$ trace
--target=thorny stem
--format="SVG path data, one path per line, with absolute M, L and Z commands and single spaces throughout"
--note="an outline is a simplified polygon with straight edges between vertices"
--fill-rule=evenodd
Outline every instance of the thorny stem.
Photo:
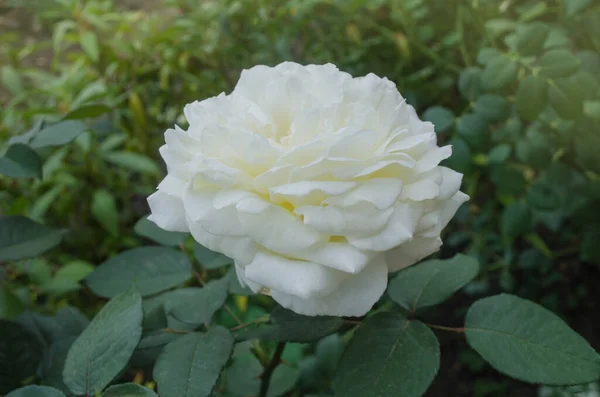
M 279 342 L 272 357 L 270 361 L 267 365 L 262 375 L 262 379 L 260 388 L 259 397 L 266 397 L 268 391 L 271 378 L 273 373 L 281 361 L 281 357 L 285 347 L 285 342 Z

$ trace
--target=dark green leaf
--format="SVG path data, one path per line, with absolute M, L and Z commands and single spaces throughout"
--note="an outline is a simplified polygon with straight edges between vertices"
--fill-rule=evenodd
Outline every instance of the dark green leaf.
M 4 156 L 0 157 L 0 173 L 11 178 L 42 178 L 42 165 L 41 160 L 35 151 L 31 150 L 27 145 L 21 144 L 15 144 L 10 146 Z
M 91 210 L 92 213 L 96 219 L 105 230 L 115 237 L 119 235 L 119 216 L 116 203 L 113 195 L 105 190 L 101 189 L 95 191 L 92 201 Z
M 477 260 L 468 256 L 458 254 L 451 259 L 445 260 L 429 260 L 400 271 L 396 277 L 391 281 L 388 287 L 388 293 L 392 299 L 403 307 L 413 312 L 424 307 L 432 306 L 441 303 L 477 276 L 479 269 Z
M 131 284 L 135 283 L 142 296 L 148 296 L 171 288 L 183 283 L 192 276 L 192 270 L 190 262 L 184 254 L 171 248 L 154 246 L 136 248 L 116 255 L 100 265 L 91 275 L 86 278 L 86 283 L 95 294 L 104 297 L 112 297 L 127 290 Z
M 158 226 L 153 222 L 147 219 L 147 217 L 143 217 L 134 225 L 134 231 L 139 235 L 147 238 L 157 243 L 169 246 L 177 246 L 181 245 L 189 233 L 174 232 L 166 231 Z
M 515 105 L 520 117 L 525 120 L 535 120 L 546 105 L 547 101 L 548 84 L 545 79 L 539 76 L 529 75 L 520 82 L 516 95 Z
M 19 387 L 25 379 L 35 375 L 37 366 L 42 357 L 43 351 L 43 346 L 35 336 L 29 332 L 21 325 L 15 322 L 4 320 L 0 320 L 0 393 L 4 394 Z
M 409 320 L 396 313 L 378 313 L 369 318 L 359 327 L 344 354 L 333 382 L 335 396 L 344 397 L 371 397 L 390 396 L 415 397 L 423 395 L 438 371 L 440 355 L 438 342 L 434 334 L 423 324 L 416 320 Z
M 5 319 L 12 320 L 24 310 L 24 306 L 20 299 L 14 294 L 9 290 L 7 285 L 0 285 L 0 319 Z
M 510 168 L 505 166 L 499 165 L 492 170 L 491 179 L 496 186 L 496 188 L 499 194 L 508 195 L 518 195 L 524 193 L 526 186 L 526 182 L 521 171 L 514 168 Z
M 461 116 L 458 122 L 457 129 L 458 133 L 468 142 L 471 147 L 476 148 L 482 148 L 486 146 L 489 139 L 489 123 L 487 119 L 481 115 L 476 113 L 472 113 L 468 114 Z
M 229 331 L 221 327 L 212 327 L 205 333 L 193 333 L 185 335 L 167 345 L 155 364 L 153 372 L 154 379 L 157 381 L 159 394 L 163 397 L 209 397 L 215 385 L 221 371 L 228 361 L 231 355 L 234 341 Z
M 540 180 L 538 180 L 530 189 L 527 194 L 527 201 L 532 206 L 542 210 L 552 210 L 560 208 L 561 200 L 559 194 L 553 186 Z
M 37 148 L 55 146 L 60 146 L 72 141 L 83 132 L 88 129 L 87 128 L 86 124 L 78 120 L 65 120 L 44 128 L 34 136 L 30 143 L 30 147 Z
M 22 325 L 30 332 L 34 334 L 44 345 L 49 345 L 62 338 L 73 336 L 77 336 L 86 328 L 89 323 L 88 319 L 80 312 L 75 308 L 69 306 L 59 309 L 54 316 L 48 316 L 33 312 L 24 312 L 15 320 Z
M 230 282 L 229 291 L 231 294 L 236 295 L 247 296 L 255 294 L 248 286 L 242 287 L 238 279 L 235 268 L 233 266 L 228 272 L 227 277 L 229 277 Z
M 463 97 L 471 101 L 475 100 L 482 92 L 481 84 L 481 80 L 482 70 L 474 67 L 464 68 L 459 77 L 458 86 L 459 90 Z
M 68 120 L 68 119 L 73 120 L 93 118 L 96 118 L 102 115 L 111 111 L 110 107 L 103 105 L 86 105 L 73 110 L 63 117 L 63 119 Z
M 343 321 L 340 317 L 320 316 L 305 316 L 297 314 L 278 305 L 271 313 L 271 324 L 262 326 L 248 331 L 243 331 L 236 334 L 236 339 L 240 340 L 255 339 L 262 339 L 279 341 L 300 342 L 308 342 L 316 340 L 335 332 L 343 325 Z
M 5 397 L 65 397 L 65 395 L 59 390 L 46 386 L 41 386 L 31 385 L 15 390 L 7 395 Z
M 422 118 L 424 121 L 428 121 L 434 124 L 436 133 L 441 133 L 447 131 L 454 123 L 455 118 L 454 113 L 450 110 L 444 107 L 440 106 L 434 106 L 429 108 L 423 113 Z
M 5 216 L 0 218 L 0 260 L 9 261 L 24 259 L 37 256 L 52 248 L 61 242 L 67 231 L 61 230 L 53 229 L 22 216 Z
M 468 145 L 463 139 L 459 138 L 454 138 L 450 140 L 449 144 L 452 145 L 452 153 L 451 157 L 445 160 L 442 165 L 446 166 L 458 172 L 467 173 L 470 169 L 472 165 L 471 158 L 471 150 Z
M 78 336 L 67 336 L 54 342 L 47 348 L 43 358 L 38 367 L 38 375 L 43 384 L 53 387 L 60 390 L 65 394 L 70 395 L 70 391 L 63 381 L 63 371 L 65 362 L 70 348 Z
M 500 96 L 491 94 L 486 94 L 479 97 L 476 101 L 474 107 L 475 112 L 480 115 L 491 121 L 498 121 L 503 119 L 507 117 L 510 109 L 510 106 L 507 100 Z
M 124 168 L 131 171 L 156 175 L 160 173 L 160 170 L 156 162 L 144 155 L 137 153 L 122 151 L 115 151 L 113 152 L 103 153 L 102 156 L 106 161 L 113 164 Z
M 139 343 L 142 332 L 142 306 L 141 297 L 138 291 L 132 288 L 127 291 L 113 298 L 107 303 L 73 344 L 68 353 L 63 372 L 64 383 L 75 395 L 94 395 L 108 385 L 121 371 L 127 364 L 134 350 Z
M 521 54 L 526 56 L 539 54 L 542 50 L 549 33 L 549 29 L 547 25 L 541 22 L 535 22 L 521 26 L 517 31 L 517 49 Z
M 600 357 L 585 340 L 571 329 L 556 315 L 539 305 L 512 295 L 502 294 L 476 301 L 467 312 L 465 330 L 468 344 L 495 368 L 507 375 L 527 382 L 560 385 L 580 384 L 597 380 L 600 376 Z
M 211 281 L 202 288 L 189 289 L 194 292 L 186 297 L 180 296 L 174 299 L 167 300 L 164 305 L 165 315 L 174 317 L 177 320 L 189 324 L 199 325 L 204 324 L 210 324 L 213 314 L 223 306 L 228 295 L 228 289 L 230 280 L 226 277 L 216 281 Z
M 600 264 L 600 224 L 593 224 L 588 226 L 584 232 L 583 236 L 583 240 L 581 246 L 580 256 L 582 260 L 596 264 Z
M 291 367 L 287 365 L 283 364 L 278 366 L 274 371 L 271 380 L 267 393 L 267 397 L 278 397 L 291 390 L 294 386 L 298 379 L 299 375 L 298 369 Z
M 102 397 L 158 397 L 156 393 L 150 389 L 137 384 L 131 383 L 126 383 L 109 387 L 107 390 L 102 393 Z
M 505 144 L 499 144 L 490 150 L 488 157 L 488 164 L 501 164 L 505 162 L 510 156 L 512 149 L 509 145 Z
M 498 90 L 512 83 L 516 79 L 518 70 L 517 64 L 508 58 L 502 55 L 498 55 L 491 60 L 486 66 L 481 77 L 483 88 L 489 91 L 493 91 Z
M 503 213 L 502 222 L 503 235 L 509 238 L 513 238 L 527 234 L 532 230 L 533 224 L 532 214 L 530 209 L 525 203 L 519 202 L 513 202 L 506 207 Z
M 257 396 L 259 392 L 261 383 L 260 376 L 263 372 L 263 368 L 259 360 L 253 355 L 250 353 L 243 357 L 235 357 L 231 366 L 227 369 L 226 376 L 226 391 L 237 397 L 248 397 Z
M 580 99 L 575 87 L 568 81 L 562 80 L 557 80 L 554 84 L 549 87 L 548 96 L 549 94 L 549 100 L 552 106 L 561 117 L 569 120 L 581 117 L 583 110 L 583 105 L 581 99 Z
M 194 254 L 201 266 L 207 269 L 215 269 L 233 263 L 233 260 L 222 254 L 212 251 L 205 247 L 195 242 L 194 249 Z
M 579 69 L 581 61 L 569 51 L 565 49 L 555 49 L 547 52 L 541 57 L 540 61 L 543 73 L 547 76 L 553 78 L 569 76 L 574 73 Z

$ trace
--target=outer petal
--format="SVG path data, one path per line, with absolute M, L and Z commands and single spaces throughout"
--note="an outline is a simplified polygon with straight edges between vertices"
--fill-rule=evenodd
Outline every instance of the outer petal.
M 315 263 L 288 259 L 277 255 L 264 252 L 258 252 L 252 262 L 243 269 L 245 279 L 273 290 L 287 291 L 285 293 L 304 299 L 314 298 L 329 294 L 339 286 L 347 274 Z
M 395 249 L 389 251 L 385 254 L 388 265 L 389 272 L 393 272 L 405 268 L 438 251 L 442 245 L 442 240 L 438 237 L 431 238 L 417 237 L 411 241 L 400 246 Z
M 185 213 L 182 200 L 178 197 L 163 192 L 159 190 L 150 196 L 148 198 L 151 214 L 148 219 L 155 223 L 161 228 L 168 231 L 185 232 L 189 232 L 189 230 L 186 222 Z
M 308 299 L 303 299 L 287 293 L 275 290 L 271 291 L 271 295 L 279 304 L 300 314 L 312 316 L 321 315 L 346 316 L 361 316 L 367 313 L 383 294 L 387 286 L 387 268 L 384 256 L 380 255 L 361 272 L 355 275 L 348 276 L 338 287 L 335 291 L 326 296 Z

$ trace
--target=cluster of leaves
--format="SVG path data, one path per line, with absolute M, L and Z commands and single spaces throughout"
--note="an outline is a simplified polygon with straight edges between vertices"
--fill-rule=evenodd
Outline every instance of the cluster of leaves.
M 422 395 L 437 372 L 440 360 L 438 342 L 431 328 L 463 335 L 476 354 L 460 355 L 461 364 L 481 368 L 482 359 L 507 375 L 531 383 L 566 384 L 589 382 L 598 378 L 598 355 L 557 317 L 534 303 L 503 293 L 455 310 L 466 317 L 464 328 L 429 325 L 441 304 L 461 287 L 471 298 L 502 291 L 530 298 L 559 313 L 594 308 L 591 287 L 600 261 L 600 219 L 595 210 L 600 200 L 600 163 L 593 152 L 600 146 L 600 6 L 589 0 L 530 0 L 517 2 L 442 0 L 358 0 L 218 1 L 164 0 L 156 14 L 122 10 L 111 0 L 54 0 L 28 3 L 52 39 L 24 45 L 14 33 L 0 33 L 1 84 L 10 95 L 0 114 L 0 137 L 5 138 L 0 161 L 0 303 L 0 372 L 1 394 L 36 382 L 10 395 L 118 395 L 163 396 L 207 395 L 246 396 L 313 395 L 317 396 Z M 185 235 L 161 231 L 146 219 L 146 198 L 154 189 L 162 173 L 156 157 L 164 129 L 182 123 L 183 104 L 230 90 L 242 69 L 258 64 L 273 64 L 286 60 L 308 63 L 332 62 L 357 76 L 372 72 L 390 78 L 424 118 L 435 123 L 440 142 L 453 144 L 454 155 L 445 164 L 465 174 L 464 185 L 472 200 L 460 210 L 446 237 L 442 257 L 465 251 L 469 256 L 424 263 L 400 273 L 390 284 L 387 297 L 364 319 L 310 318 L 294 315 L 241 287 L 229 268 L 231 261 L 194 243 Z M 32 65 L 31 59 L 52 52 L 45 68 Z

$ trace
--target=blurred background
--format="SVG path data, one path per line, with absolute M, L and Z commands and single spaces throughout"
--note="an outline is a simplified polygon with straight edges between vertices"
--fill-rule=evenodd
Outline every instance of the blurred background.
M 51 226 L 71 228 L 62 245 L 43 258 L 0 267 L 0 318 L 13 318 L 27 308 L 49 313 L 69 303 L 91 314 L 102 304 L 77 283 L 98 264 L 118 252 L 145 243 L 138 221 L 149 213 L 145 198 L 153 192 L 164 171 L 157 150 L 164 140 L 163 131 L 176 123 L 184 127 L 183 105 L 232 90 L 242 69 L 258 64 L 274 65 L 285 60 L 307 63 L 332 63 L 357 77 L 371 72 L 391 79 L 423 118 L 435 123 L 440 144 L 452 144 L 455 152 L 446 165 L 465 174 L 463 190 L 472 197 L 446 230 L 441 258 L 460 252 L 478 257 L 483 268 L 480 276 L 461 293 L 427 315 L 440 324 L 461 325 L 468 304 L 478 297 L 506 291 L 531 299 L 556 312 L 600 350 L 599 292 L 600 268 L 600 1 L 593 0 L 67 0 L 5 0 L 0 3 L 0 143 L 3 153 L 10 143 L 27 142 L 46 124 L 60 120 L 61 140 L 36 143 L 43 162 L 43 180 L 0 178 L 0 214 L 24 215 Z M 527 385 L 502 377 L 487 365 L 458 336 L 442 334 L 442 367 L 427 396 L 599 396 L 597 384 L 566 390 Z M 329 379 L 303 374 L 294 396 L 326 389 Z M 308 353 L 299 347 L 285 359 L 302 369 Z M 236 305 L 242 316 L 257 316 L 263 310 L 249 302 Z

